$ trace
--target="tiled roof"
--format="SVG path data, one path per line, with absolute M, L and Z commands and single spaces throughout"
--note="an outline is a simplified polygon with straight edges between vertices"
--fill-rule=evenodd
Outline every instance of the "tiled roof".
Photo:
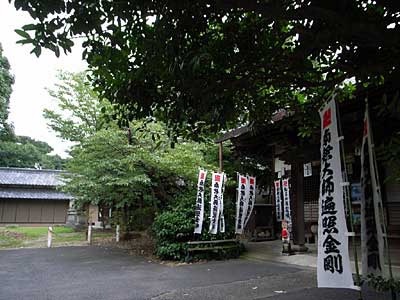
M 34 199 L 57 200 L 69 200 L 73 197 L 63 192 L 52 189 L 26 188 L 0 188 L 0 199 Z
M 38 187 L 42 186 L 53 187 L 64 185 L 60 177 L 63 171 L 55 170 L 40 170 L 36 169 L 14 168 L 0 168 L 0 186 L 3 185 L 33 186 Z

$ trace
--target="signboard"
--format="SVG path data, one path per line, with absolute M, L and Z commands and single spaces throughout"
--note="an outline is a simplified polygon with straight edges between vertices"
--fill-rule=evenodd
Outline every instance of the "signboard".
M 312 176 L 312 166 L 311 162 L 304 164 L 303 167 L 304 173 L 304 177 L 308 177 Z

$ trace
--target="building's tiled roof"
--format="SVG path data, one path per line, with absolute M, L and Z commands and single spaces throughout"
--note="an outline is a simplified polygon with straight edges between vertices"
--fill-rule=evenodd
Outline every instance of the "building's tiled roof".
M 39 186 L 54 187 L 63 185 L 60 175 L 64 172 L 57 170 L 40 170 L 36 169 L 14 168 L 0 168 L 0 185 L 26 186 L 30 186 L 41 187 Z
M 33 199 L 56 200 L 69 200 L 73 197 L 63 192 L 52 189 L 32 188 L 31 189 L 27 188 L 0 188 L 0 199 Z

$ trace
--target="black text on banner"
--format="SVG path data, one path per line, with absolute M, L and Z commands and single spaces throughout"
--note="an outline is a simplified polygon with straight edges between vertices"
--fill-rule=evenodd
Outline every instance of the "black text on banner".
M 205 182 L 207 174 L 207 170 L 200 170 L 199 172 L 198 181 L 198 185 L 196 201 L 195 216 L 195 226 L 194 233 L 197 234 L 201 234 L 203 225 L 204 215 L 204 194 Z
M 321 164 L 320 185 L 319 208 L 318 233 L 318 244 L 317 275 L 318 287 L 339 288 L 346 288 L 357 289 L 354 285 L 350 265 L 348 246 L 347 228 L 345 216 L 343 198 L 342 173 L 339 138 L 337 129 L 336 106 L 334 99 L 331 99 L 321 112 Z
M 211 205 L 210 212 L 210 221 L 209 232 L 212 234 L 217 234 L 218 230 L 219 217 L 220 213 L 220 200 L 222 188 L 223 174 L 219 173 L 212 173 L 212 185 L 211 190 L 210 207 Z

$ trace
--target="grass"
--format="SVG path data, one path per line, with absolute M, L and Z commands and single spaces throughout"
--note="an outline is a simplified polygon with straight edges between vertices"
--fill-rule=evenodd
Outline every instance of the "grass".
M 0 248 L 16 248 L 21 246 L 22 242 L 22 241 L 14 237 L 3 235 L 0 232 Z
M 29 227 L 10 226 L 6 227 L 0 227 L 0 249 L 3 248 L 34 247 L 46 247 L 47 243 L 47 239 L 48 227 Z M 83 244 L 86 240 L 86 231 L 76 231 L 71 228 L 63 226 L 53 226 L 53 245 L 64 245 Z M 95 230 L 92 235 L 92 239 L 95 240 L 107 238 L 111 238 L 114 234 L 111 232 L 104 232 Z
M 37 238 L 44 236 L 47 236 L 48 228 L 49 227 L 26 227 L 8 226 L 10 227 L 6 227 L 6 230 L 13 232 L 19 233 L 23 234 L 26 238 L 30 239 Z M 68 227 L 56 226 L 57 227 L 53 227 L 53 232 L 56 234 L 69 233 L 73 233 L 74 231 L 73 229 Z
M 28 227 L 10 226 L 0 228 L 0 248 L 34 247 L 42 247 L 46 246 L 47 242 L 48 227 Z M 68 243 L 81 242 L 85 240 L 85 232 L 77 232 L 73 229 L 68 227 L 60 226 L 54 226 L 53 229 L 54 234 L 53 239 L 54 243 Z
M 55 236 L 53 241 L 55 242 L 53 243 L 57 243 L 74 242 L 85 241 L 86 239 L 86 234 L 83 232 L 77 232 L 75 233 L 71 233 L 71 234 Z

